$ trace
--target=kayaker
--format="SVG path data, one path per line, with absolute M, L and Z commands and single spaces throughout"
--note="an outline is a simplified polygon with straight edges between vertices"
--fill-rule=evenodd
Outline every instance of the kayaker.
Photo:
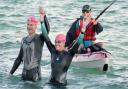
M 37 34 L 36 31 L 38 22 L 34 16 L 29 16 L 27 20 L 27 26 L 28 36 L 24 37 L 22 40 L 19 54 L 14 63 L 12 68 L 10 72 L 11 75 L 13 75 L 13 74 L 19 66 L 21 63 L 22 61 L 23 63 L 22 79 L 24 80 L 37 81 L 41 79 L 41 70 L 40 61 L 41 63 L 42 50 L 44 43 L 44 39 L 42 35 L 43 34 Z M 44 23 L 46 27 L 47 32 L 49 33 L 49 25 L 46 15 L 42 16 L 44 17 L 43 20 L 44 18 Z
M 72 43 L 79 36 L 79 39 L 78 39 L 79 40 L 79 43 L 83 44 L 85 49 L 84 50 L 87 52 L 87 51 L 92 51 L 93 52 L 93 51 L 97 51 L 97 49 L 94 48 L 97 47 L 99 51 L 99 50 L 103 48 L 100 47 L 100 45 L 97 44 L 95 44 L 96 37 L 95 36 L 96 34 L 98 34 L 103 31 L 103 27 L 100 24 L 99 22 L 96 21 L 95 19 L 93 19 L 91 14 L 91 7 L 88 5 L 84 5 L 82 9 L 82 15 L 80 16 L 81 17 L 76 20 L 75 22 L 74 21 L 70 29 L 69 29 L 69 31 L 67 32 L 67 36 L 66 36 L 66 45 L 65 46 L 69 46 L 71 42 Z M 94 23 L 91 26 L 89 26 L 90 23 Z M 91 47 L 91 46 L 94 46 L 94 44 L 95 44 L 95 47 Z M 89 26 L 89 27 L 88 26 Z M 81 34 L 80 34 L 81 33 Z M 80 35 L 80 36 L 79 35 Z
M 46 24 L 45 26 L 43 19 L 41 22 L 41 26 L 43 37 L 49 50 L 51 54 L 51 74 L 48 84 L 53 85 L 61 86 L 65 86 L 67 84 L 66 75 L 67 77 L 67 72 L 72 61 L 72 59 L 78 48 L 79 44 L 78 45 L 76 41 L 76 43 L 73 47 L 67 50 L 65 50 L 65 46 L 66 36 L 63 34 L 58 34 L 55 38 L 55 45 L 53 45 L 49 37 L 48 36 L 46 29 Z

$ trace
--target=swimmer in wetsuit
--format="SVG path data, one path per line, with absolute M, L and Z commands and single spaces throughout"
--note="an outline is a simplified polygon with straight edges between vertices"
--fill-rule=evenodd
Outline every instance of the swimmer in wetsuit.
M 67 50 L 65 50 L 65 46 L 66 36 L 63 34 L 58 34 L 55 39 L 55 45 L 52 44 L 49 38 L 47 33 L 45 24 L 44 23 L 42 19 L 41 24 L 41 28 L 43 36 L 44 39 L 49 50 L 51 54 L 51 75 L 49 80 L 49 84 L 56 85 L 66 85 L 67 83 L 66 79 L 67 73 L 67 72 L 72 61 L 72 59 L 76 52 L 79 46 L 80 45 L 76 43 L 78 42 L 75 43 L 73 47 Z
M 36 34 L 37 24 L 38 23 L 35 17 L 34 16 L 30 16 L 27 21 L 27 26 L 28 36 L 24 37 L 22 40 L 20 51 L 18 57 L 16 59 L 10 72 L 11 76 L 13 74 L 21 63 L 22 62 L 24 63 L 23 68 L 22 75 L 22 79 L 25 80 L 36 81 L 41 79 L 41 70 L 40 61 L 41 63 L 42 50 L 44 43 L 44 39 L 42 35 L 43 34 Z M 46 25 L 46 29 L 48 33 L 49 31 L 49 26 L 46 15 L 44 15 L 44 24 Z

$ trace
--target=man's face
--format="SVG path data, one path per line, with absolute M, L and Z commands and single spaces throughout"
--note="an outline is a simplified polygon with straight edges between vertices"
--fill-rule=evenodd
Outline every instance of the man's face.
M 83 14 L 85 18 L 87 18 L 91 16 L 91 11 L 85 11 Z
M 34 22 L 30 21 L 27 21 L 27 30 L 29 35 L 34 34 L 36 30 L 37 27 Z

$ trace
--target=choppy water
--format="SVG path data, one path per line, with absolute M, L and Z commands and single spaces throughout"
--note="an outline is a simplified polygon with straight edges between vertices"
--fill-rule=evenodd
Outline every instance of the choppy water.
M 112 0 L 0 0 L 0 89 L 40 89 L 44 87 L 48 89 L 48 87 L 43 85 L 48 81 L 50 74 L 50 55 L 45 45 L 43 52 L 43 54 L 42 63 L 41 61 L 42 69 L 42 80 L 38 82 L 34 83 L 30 82 L 24 82 L 20 80 L 22 68 L 22 63 L 21 65 L 14 74 L 14 76 L 8 78 L 8 75 L 11 68 L 16 57 L 17 57 L 20 45 L 20 39 L 26 35 L 27 35 L 26 26 L 26 18 L 30 15 L 34 15 L 38 18 L 39 18 L 38 13 L 38 6 L 40 5 L 44 7 L 46 9 L 48 18 L 51 26 L 50 36 L 54 41 L 54 37 L 58 32 L 62 32 L 66 33 L 69 28 L 71 24 L 75 19 L 81 15 L 81 9 L 84 4 L 88 4 L 92 6 L 93 10 L 93 16 L 96 17 L 100 11 L 104 9 Z M 97 38 L 106 42 L 105 48 L 112 53 L 113 57 L 113 65 L 111 70 L 106 73 L 104 73 L 98 70 L 94 69 L 88 69 L 76 68 L 71 66 L 69 69 L 67 79 L 69 84 L 67 85 L 66 89 L 128 89 L 128 54 L 127 56 L 128 50 L 128 1 L 126 0 L 117 0 L 117 2 L 109 8 L 105 14 L 103 14 L 99 20 L 102 24 L 104 28 L 104 30 Z M 57 88 L 50 88 L 52 89 L 56 89 Z M 59 88 L 57 89 L 62 89 L 63 88 Z M 40 30 L 37 31 L 40 32 Z

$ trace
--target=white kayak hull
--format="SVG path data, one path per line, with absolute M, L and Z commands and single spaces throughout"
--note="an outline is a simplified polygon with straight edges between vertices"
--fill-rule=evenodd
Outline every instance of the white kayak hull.
M 98 68 L 102 70 L 107 71 L 108 69 L 108 67 L 112 66 L 112 62 L 111 57 L 112 57 L 110 53 L 109 52 L 101 51 L 97 51 L 99 52 L 94 52 L 90 54 L 91 53 L 85 54 L 75 54 L 75 56 L 74 56 L 72 61 L 72 65 L 78 67 L 93 68 Z

